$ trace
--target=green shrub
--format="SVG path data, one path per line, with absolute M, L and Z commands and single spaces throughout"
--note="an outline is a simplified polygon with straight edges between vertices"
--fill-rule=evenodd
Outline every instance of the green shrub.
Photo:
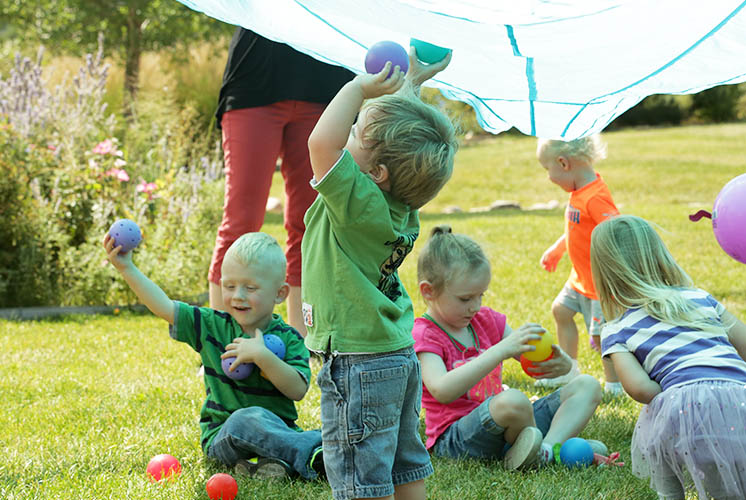
M 705 90 L 694 95 L 692 101 L 692 110 L 695 117 L 704 122 L 715 123 L 733 121 L 738 118 L 738 108 L 739 100 L 743 94 L 742 88 L 738 85 L 722 85 Z
M 154 275 L 175 298 L 193 295 L 203 290 L 215 232 L 202 229 L 206 227 L 218 228 L 222 203 L 222 154 L 213 144 L 199 137 L 196 114 L 159 95 L 143 96 L 127 129 L 116 137 L 116 119 L 107 111 L 104 98 L 107 70 L 100 53 L 87 57 L 76 77 L 50 90 L 45 87 L 40 55 L 36 62 L 18 56 L 8 79 L 0 79 L 0 120 L 4 120 L 0 134 L 0 235 L 0 302 L 3 306 L 74 305 L 135 302 L 135 297 L 107 262 L 100 242 L 113 221 L 124 216 L 137 222 L 146 237 L 138 251 L 137 263 L 143 270 Z

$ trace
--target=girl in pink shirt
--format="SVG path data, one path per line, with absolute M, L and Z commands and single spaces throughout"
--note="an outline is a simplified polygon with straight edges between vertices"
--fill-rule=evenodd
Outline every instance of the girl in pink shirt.
M 479 245 L 466 236 L 452 233 L 448 226 L 435 227 L 418 260 L 419 289 L 428 307 L 426 315 L 416 319 L 413 331 L 415 347 L 421 366 L 423 382 L 422 402 L 426 412 L 427 448 L 439 456 L 504 459 L 505 468 L 514 469 L 549 463 L 554 460 L 553 446 L 577 435 L 589 421 L 601 399 L 601 389 L 597 380 L 589 375 L 580 375 L 562 388 L 532 404 L 526 395 L 515 389 L 503 390 L 501 375 L 503 361 L 534 349 L 527 341 L 538 340 L 546 330 L 536 323 L 528 323 L 513 331 L 508 325 L 504 315 L 480 304 L 490 282 L 490 264 Z M 552 345 L 553 358 L 536 365 L 543 377 L 555 377 L 567 373 L 571 366 L 570 358 L 558 345 Z M 602 442 L 590 440 L 594 451 L 603 455 L 609 454 Z

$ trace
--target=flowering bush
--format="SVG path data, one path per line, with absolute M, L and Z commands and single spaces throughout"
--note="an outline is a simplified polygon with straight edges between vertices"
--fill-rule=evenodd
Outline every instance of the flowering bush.
M 0 306 L 75 305 L 134 302 L 135 298 L 106 262 L 100 242 L 114 219 L 126 217 L 137 221 L 146 237 L 138 251 L 137 264 L 174 297 L 188 297 L 205 289 L 207 267 L 222 206 L 222 156 L 219 149 L 185 132 L 193 130 L 193 115 L 178 109 L 163 96 L 157 96 L 158 116 L 148 111 L 157 107 L 144 102 L 123 131 L 117 133 L 117 121 L 103 103 L 107 71 L 101 48 L 95 56 L 88 55 L 76 77 L 50 90 L 44 83 L 41 50 L 35 62 L 17 56 L 8 78 L 0 78 L 0 235 Z

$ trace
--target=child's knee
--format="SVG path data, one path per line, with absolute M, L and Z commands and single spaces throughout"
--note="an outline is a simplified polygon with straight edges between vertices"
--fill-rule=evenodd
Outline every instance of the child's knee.
M 567 323 L 573 321 L 575 316 L 576 312 L 559 302 L 556 301 L 552 303 L 551 311 L 555 319 L 558 323 Z
M 568 396 L 576 395 L 587 401 L 590 404 L 597 406 L 600 404 L 603 394 L 601 386 L 598 380 L 593 376 L 586 374 L 581 374 L 569 382 L 562 390 L 564 391 L 568 391 Z
M 525 394 L 515 389 L 508 389 L 491 398 L 489 404 L 490 414 L 497 425 L 505 427 L 519 421 L 530 421 L 533 415 L 533 408 L 531 403 Z

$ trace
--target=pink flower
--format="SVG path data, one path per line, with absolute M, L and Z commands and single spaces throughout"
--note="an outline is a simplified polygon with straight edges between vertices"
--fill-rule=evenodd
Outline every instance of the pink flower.
M 57 149 L 56 146 L 52 145 L 53 144 L 48 144 L 47 147 L 47 149 L 53 152 L 56 152 Z
M 128 163 L 126 161 L 120 158 L 117 158 L 114 162 L 114 166 L 119 168 L 124 166 Z
M 106 171 L 104 175 L 113 177 L 117 178 L 120 182 L 126 182 L 130 180 L 129 176 L 125 170 L 116 168 Z
M 140 182 L 136 188 L 136 191 L 144 193 L 149 194 L 153 193 L 158 187 L 156 183 L 151 182 L 147 183 L 144 180 Z
M 106 139 L 99 143 L 94 147 L 92 151 L 93 153 L 105 155 L 106 154 L 112 154 L 116 151 L 116 147 L 111 139 Z

